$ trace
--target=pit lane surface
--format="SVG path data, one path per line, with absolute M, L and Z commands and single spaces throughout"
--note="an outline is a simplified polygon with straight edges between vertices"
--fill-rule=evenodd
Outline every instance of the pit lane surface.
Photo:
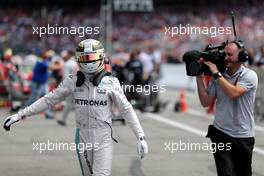
M 158 176 L 162 175 L 171 176 L 179 175 L 184 176 L 216 176 L 216 171 L 213 157 L 210 150 L 193 150 L 195 149 L 176 150 L 177 145 L 181 143 L 190 144 L 200 144 L 201 146 L 210 145 L 210 140 L 204 137 L 208 126 L 214 118 L 205 114 L 204 109 L 200 106 L 197 94 L 193 92 L 186 93 L 187 101 L 190 110 L 186 113 L 177 113 L 173 111 L 173 107 L 180 94 L 177 90 L 168 90 L 160 96 L 164 100 L 169 101 L 169 105 L 161 112 L 157 114 L 137 112 L 142 125 L 145 131 L 149 148 L 149 155 L 141 161 L 136 152 L 136 139 L 129 127 L 117 122 L 113 123 L 114 129 L 114 137 L 118 140 L 119 144 L 114 144 L 113 176 Z M 74 141 L 75 128 L 74 115 L 71 113 L 66 127 L 59 126 L 55 120 L 45 120 L 43 115 L 36 115 L 16 124 L 12 127 L 10 132 L 6 132 L 2 129 L 0 135 L 0 175 L 7 176 L 12 176 L 16 175 L 23 176 L 66 176 L 81 175 L 80 169 L 75 151 L 63 150 L 65 151 L 42 151 L 41 154 L 39 150 L 33 149 L 35 144 L 39 142 L 62 142 L 70 144 Z M 258 122 L 256 133 L 256 150 L 253 155 L 253 176 L 264 176 L 264 168 L 262 167 L 264 160 L 264 122 Z M 7 110 L 1 108 L 1 123 L 8 114 Z M 55 117 L 60 117 L 61 113 L 57 113 Z

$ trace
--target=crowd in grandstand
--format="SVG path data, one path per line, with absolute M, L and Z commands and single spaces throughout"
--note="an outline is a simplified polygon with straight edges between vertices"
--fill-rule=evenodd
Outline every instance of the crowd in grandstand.
M 209 43 L 217 43 L 222 42 L 227 39 L 233 39 L 233 34 L 229 35 L 218 35 L 214 38 L 209 35 L 176 35 L 172 37 L 165 34 L 165 27 L 176 27 L 180 25 L 189 25 L 199 27 L 208 27 L 212 26 L 219 27 L 223 27 L 232 26 L 229 9 L 213 9 L 206 7 L 196 8 L 189 6 L 177 8 L 165 7 L 155 7 L 155 11 L 150 13 L 122 12 L 114 12 L 112 22 L 112 32 L 113 49 L 122 47 L 124 49 L 130 48 L 134 45 L 138 45 L 147 42 L 156 44 L 158 48 L 162 51 L 164 60 L 168 59 L 174 61 L 180 60 L 184 52 L 191 49 L 203 49 Z M 39 37 L 38 35 L 33 35 L 33 27 L 40 26 L 47 26 L 47 24 L 61 26 L 75 27 L 82 26 L 100 26 L 100 9 L 98 5 L 94 7 L 87 7 L 83 8 L 79 7 L 78 10 L 67 7 L 61 8 L 32 8 L 22 9 L 1 7 L 0 16 L 0 50 L 9 47 L 13 48 L 15 52 L 40 52 L 51 49 L 58 51 L 65 49 L 72 49 L 79 41 L 87 36 L 81 38 L 77 35 L 52 35 Z M 257 52 L 259 46 L 263 44 L 264 36 L 264 23 L 263 18 L 263 6 L 244 7 L 232 9 L 236 12 L 237 16 L 236 20 L 237 32 L 245 42 L 247 47 L 252 51 Z M 99 35 L 89 37 L 99 38 Z

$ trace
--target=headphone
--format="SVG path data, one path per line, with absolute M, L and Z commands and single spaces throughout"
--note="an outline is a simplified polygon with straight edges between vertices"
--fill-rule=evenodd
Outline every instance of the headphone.
M 235 21 L 235 15 L 233 11 L 231 11 L 232 22 L 233 28 L 235 39 L 235 40 L 230 43 L 235 43 L 240 50 L 238 56 L 238 60 L 241 62 L 247 62 L 249 60 L 249 56 L 248 53 L 245 48 L 243 41 L 238 38 L 236 34 Z
M 249 56 L 248 53 L 245 48 L 243 41 L 239 39 L 236 39 L 230 43 L 235 43 L 238 47 L 240 50 L 238 56 L 239 61 L 242 62 L 246 62 L 249 60 Z

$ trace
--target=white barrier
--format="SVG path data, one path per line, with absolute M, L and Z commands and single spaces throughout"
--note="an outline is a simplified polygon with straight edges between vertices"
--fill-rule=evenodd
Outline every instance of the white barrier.
M 162 64 L 161 71 L 161 78 L 159 82 L 160 84 L 170 88 L 175 88 L 179 89 L 183 88 L 187 90 L 196 90 L 196 88 L 195 77 L 190 77 L 186 75 L 186 73 L 185 64 Z

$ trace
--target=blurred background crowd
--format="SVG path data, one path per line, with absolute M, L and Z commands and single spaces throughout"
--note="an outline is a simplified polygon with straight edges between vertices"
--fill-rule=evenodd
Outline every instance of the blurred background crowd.
M 170 0 L 160 1 L 156 0 L 153 4 L 153 11 L 143 12 L 136 12 L 112 11 L 112 21 L 111 44 L 107 53 L 112 66 L 116 66 L 125 67 L 130 59 L 136 57 L 142 62 L 144 73 L 143 75 L 150 74 L 153 70 L 158 71 L 161 63 L 182 63 L 182 56 L 186 51 L 194 49 L 203 50 L 208 43 L 212 44 L 221 43 L 227 39 L 232 40 L 234 38 L 233 34 L 229 35 L 217 35 L 215 38 L 210 35 L 179 35 L 171 37 L 165 34 L 165 27 L 173 27 L 181 25 L 185 26 L 189 25 L 197 27 L 232 27 L 232 23 L 230 13 L 233 10 L 236 14 L 236 24 L 237 32 L 240 37 L 244 41 L 250 56 L 249 65 L 261 66 L 264 65 L 264 4 L 261 0 L 223 1 L 198 0 L 194 2 L 189 0 L 184 1 L 180 0 L 175 2 Z M 101 27 L 100 14 L 100 1 L 93 0 L 88 2 L 84 2 L 77 0 L 73 4 L 70 0 L 62 1 L 33 1 L 12 1 L 3 0 L 0 9 L 0 56 L 1 60 L 0 67 L 0 94 L 10 93 L 10 87 L 14 86 L 18 87 L 22 84 L 14 84 L 11 82 L 30 82 L 33 76 L 35 67 L 37 62 L 47 61 L 48 67 L 46 68 L 55 88 L 63 78 L 63 72 L 65 72 L 65 52 L 70 54 L 66 57 L 74 60 L 74 51 L 77 43 L 86 38 L 93 38 L 98 39 L 101 35 L 86 35 L 82 38 L 77 35 L 45 35 L 41 37 L 37 35 L 33 35 L 33 27 L 51 25 L 56 26 L 75 27 L 82 26 Z M 21 87 L 13 90 L 22 90 L 23 94 L 30 91 L 29 84 L 25 83 Z
M 172 27 L 181 25 L 186 26 L 187 24 L 197 27 L 208 27 L 212 26 L 219 27 L 231 27 L 232 25 L 230 14 L 231 10 L 235 11 L 237 15 L 236 20 L 237 32 L 241 38 L 245 41 L 246 45 L 254 57 L 259 51 L 259 47 L 263 44 L 264 36 L 264 23 L 263 19 L 264 11 L 264 4 L 259 1 L 243 1 L 231 4 L 223 3 L 215 4 L 210 1 L 197 5 L 193 5 L 192 2 L 179 2 L 172 6 L 167 3 L 158 2 L 154 4 L 154 10 L 151 12 L 125 12 L 113 11 L 112 24 L 112 43 L 110 53 L 114 53 L 117 49 L 123 49 L 128 52 L 134 46 L 143 45 L 146 43 L 151 43 L 162 52 L 162 59 L 166 62 L 176 62 L 180 61 L 184 52 L 191 49 L 202 49 L 209 43 L 217 43 L 222 42 L 227 39 L 233 39 L 233 34 L 229 35 L 218 35 L 215 37 L 204 35 L 178 35 L 173 37 L 165 35 L 165 27 Z M 91 35 L 81 38 L 77 35 L 52 35 L 40 37 L 37 35 L 33 35 L 32 27 L 39 26 L 55 25 L 62 26 L 100 26 L 100 2 L 95 2 L 86 6 L 76 5 L 54 5 L 46 4 L 42 6 L 29 6 L 24 4 L 18 4 L 22 8 L 17 8 L 10 4 L 4 5 L 0 7 L 0 51 L 8 48 L 12 48 L 16 54 L 26 54 L 32 52 L 39 54 L 50 49 L 59 53 L 64 49 L 73 49 L 80 40 L 89 37 L 99 38 L 99 35 L 93 36 Z

